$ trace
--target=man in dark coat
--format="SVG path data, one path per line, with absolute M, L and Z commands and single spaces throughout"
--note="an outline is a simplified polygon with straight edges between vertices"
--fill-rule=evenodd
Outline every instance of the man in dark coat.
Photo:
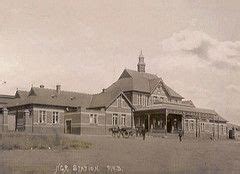
M 182 142 L 183 131 L 180 129 L 178 133 L 180 143 L 181 142 Z
M 143 136 L 143 140 L 145 140 L 145 136 L 146 132 L 145 125 L 143 123 L 142 134 Z

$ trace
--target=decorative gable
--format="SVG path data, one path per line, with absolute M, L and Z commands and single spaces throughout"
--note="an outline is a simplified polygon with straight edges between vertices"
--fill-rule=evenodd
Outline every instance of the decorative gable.
M 117 101 L 118 99 L 118 98 L 110 105 L 113 107 L 117 107 L 118 105 Z
M 123 95 L 119 95 L 112 103 L 109 107 L 113 107 L 124 108 L 130 108 L 130 107 L 128 103 Z
M 34 90 L 32 89 L 34 88 L 32 88 L 29 93 L 29 96 L 33 96 L 32 95 L 36 96 L 36 94 Z
M 17 91 L 15 95 L 15 98 L 20 98 L 20 95 L 18 91 Z
M 119 79 L 124 78 L 131 78 L 131 76 L 127 71 L 126 69 L 125 69 L 119 78 Z
M 155 89 L 152 94 L 160 97 L 167 97 L 167 95 L 164 89 L 162 88 L 164 87 L 160 84 L 158 84 L 158 85 Z

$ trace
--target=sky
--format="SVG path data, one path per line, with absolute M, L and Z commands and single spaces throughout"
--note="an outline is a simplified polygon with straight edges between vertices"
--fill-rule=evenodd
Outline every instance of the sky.
M 231 122 L 240 124 L 240 31 L 240 0 L 230 0 L 226 1 L 220 0 L 136 0 L 122 1 L 92 0 L 33 0 L 23 0 L 19 1 L 11 0 L 0 0 L 0 94 L 14 94 L 17 88 L 23 90 L 28 90 L 33 86 L 44 85 L 48 88 L 55 88 L 56 83 L 62 85 L 61 89 L 89 93 L 97 93 L 117 80 L 124 68 L 135 69 L 141 49 L 145 57 L 146 71 L 158 75 L 171 87 L 187 99 L 191 99 L 197 107 L 214 109 L 222 116 Z

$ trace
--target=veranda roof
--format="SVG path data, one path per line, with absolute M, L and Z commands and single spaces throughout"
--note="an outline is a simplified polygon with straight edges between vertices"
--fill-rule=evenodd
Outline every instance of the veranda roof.
M 209 109 L 199 108 L 186 106 L 178 104 L 169 104 L 163 103 L 161 104 L 153 105 L 146 107 L 136 109 L 135 112 L 142 112 L 142 113 L 151 111 L 166 110 L 170 113 L 173 114 L 183 114 L 192 116 L 196 117 L 207 118 L 211 120 L 221 121 L 225 122 L 228 120 L 226 120 L 220 116 L 218 114 L 216 111 Z

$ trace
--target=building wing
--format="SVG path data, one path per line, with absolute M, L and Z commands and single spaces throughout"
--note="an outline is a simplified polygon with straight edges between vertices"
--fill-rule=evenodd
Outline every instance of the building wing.
M 79 106 L 83 107 L 87 107 L 90 103 L 92 96 L 93 95 L 83 93 L 64 91 L 60 91 L 58 92 L 54 89 L 40 88 L 36 87 L 32 87 L 30 91 L 21 95 L 18 91 L 17 93 L 22 97 L 17 97 L 13 100 L 6 106 L 11 107 L 30 104 L 48 105 L 55 106 L 74 107 L 79 107 Z
M 15 97 L 11 95 L 0 95 L 0 108 L 2 108 L 7 105 L 10 101 L 14 99 Z

